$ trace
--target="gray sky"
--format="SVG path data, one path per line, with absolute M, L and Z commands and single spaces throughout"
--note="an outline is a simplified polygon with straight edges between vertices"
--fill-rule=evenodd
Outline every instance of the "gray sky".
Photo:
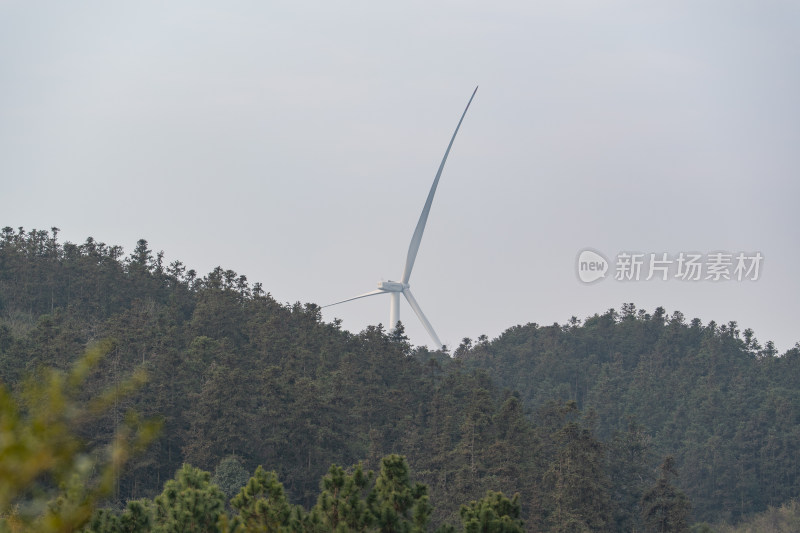
M 374 289 L 378 281 L 400 278 L 410 237 L 449 138 L 474 86 L 480 86 L 443 173 L 411 280 L 414 295 L 445 343 L 455 348 L 463 337 L 496 336 L 513 324 L 566 322 L 573 314 L 581 319 L 627 302 L 723 323 L 734 320 L 784 351 L 800 339 L 797 323 L 800 172 L 800 5 L 796 2 L 635 2 L 631 1 L 457 2 L 106 2 L 0 2 L 0 226 L 62 229 L 62 238 L 80 244 L 87 236 L 131 250 L 139 238 L 204 275 L 218 264 L 258 281 L 279 301 L 329 303 Z M 758 281 L 644 281 L 615 281 L 615 257 L 622 251 L 663 254 L 759 251 L 764 258 Z M 389 297 L 378 296 L 323 310 L 326 321 L 338 316 L 351 332 L 388 319 Z M 578 280 L 575 257 L 586 246 L 602 252 L 612 262 L 607 279 L 587 286 Z M 430 342 L 405 301 L 400 314 L 415 344 Z

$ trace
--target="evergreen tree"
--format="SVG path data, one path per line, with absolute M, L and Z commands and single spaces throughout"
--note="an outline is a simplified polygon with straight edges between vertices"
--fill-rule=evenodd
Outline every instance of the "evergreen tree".
M 247 472 L 242 465 L 238 457 L 234 455 L 229 455 L 222 459 L 215 469 L 214 474 L 211 479 L 211 482 L 220 488 L 227 498 L 231 498 L 238 493 L 241 488 L 246 484 L 250 478 Z
M 124 511 L 119 515 L 108 509 L 100 509 L 96 511 L 83 531 L 87 533 L 148 533 L 154 530 L 153 521 L 154 517 L 153 502 L 149 500 L 133 500 L 128 502 Z
M 675 466 L 673 456 L 667 456 L 662 463 L 660 470 L 660 476 L 655 485 L 645 492 L 642 498 L 642 517 L 649 531 L 657 533 L 680 533 L 688 531 L 688 522 L 691 506 L 686 495 L 672 484 L 672 480 L 678 475 Z
M 595 438 L 590 428 L 584 425 L 577 418 L 578 412 L 576 402 L 569 402 L 556 413 L 563 419 L 563 425 L 550 436 L 553 455 L 548 468 L 544 475 L 544 486 L 547 490 L 545 501 L 549 516 L 547 520 L 553 532 L 596 531 L 608 531 L 612 529 L 610 508 L 609 483 L 605 470 L 605 452 L 603 444 Z
M 348 473 L 341 467 L 332 465 L 322 481 L 322 491 L 318 498 L 317 503 L 311 512 L 309 521 L 312 531 L 334 531 L 338 532 L 353 531 L 367 531 L 375 525 L 376 519 L 373 510 L 375 505 L 376 495 L 370 486 L 374 479 L 373 472 L 365 473 L 360 463 L 354 468 L 352 474 Z
M 487 491 L 486 495 L 481 499 L 462 506 L 460 511 L 464 533 L 522 533 L 524 529 L 524 524 L 520 517 L 520 511 L 519 494 L 515 494 L 510 500 L 499 492 Z
M 607 468 L 611 485 L 611 497 L 616 531 L 641 531 L 641 510 L 640 503 L 643 493 L 655 480 L 652 471 L 652 440 L 641 425 L 629 418 L 627 431 L 616 434 L 608 446 L 607 459 Z
M 225 512 L 225 496 L 219 488 L 210 482 L 211 474 L 186 464 L 176 474 L 175 478 L 166 482 L 163 492 L 154 499 L 154 531 L 166 533 L 217 533 L 223 531 L 219 523 Z
M 247 483 L 231 501 L 231 505 L 239 514 L 232 519 L 231 531 L 264 532 L 278 532 L 303 531 L 304 514 L 301 509 L 290 504 L 287 498 L 282 485 L 274 472 L 267 472 L 260 465 Z
M 373 512 L 376 518 L 376 525 L 383 533 L 404 533 L 425 531 L 432 511 L 425 485 L 418 483 L 411 485 L 408 466 L 404 457 L 394 454 L 383 458 L 380 472 L 375 482 Z

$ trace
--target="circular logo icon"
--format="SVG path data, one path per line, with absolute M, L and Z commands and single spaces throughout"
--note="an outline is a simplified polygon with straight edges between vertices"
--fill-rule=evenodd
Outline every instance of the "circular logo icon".
M 608 260 L 602 254 L 595 250 L 587 248 L 578 253 L 576 265 L 578 278 L 581 282 L 589 284 L 605 278 L 609 267 Z

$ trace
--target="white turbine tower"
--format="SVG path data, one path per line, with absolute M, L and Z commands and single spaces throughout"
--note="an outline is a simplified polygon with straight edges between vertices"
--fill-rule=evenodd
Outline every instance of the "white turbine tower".
M 478 88 L 477 86 L 472 94 L 453 134 L 437 172 L 410 243 L 404 269 L 400 281 L 382 281 L 378 283 L 378 289 L 344 300 L 327 305 L 322 307 L 328 307 L 357 299 L 379 294 L 388 293 L 391 299 L 390 304 L 390 325 L 393 330 L 399 321 L 400 294 L 403 294 L 434 342 L 437 349 L 441 348 L 442 344 L 429 321 L 428 321 L 410 290 L 409 281 L 438 183 L 450 151 L 464 117 Z

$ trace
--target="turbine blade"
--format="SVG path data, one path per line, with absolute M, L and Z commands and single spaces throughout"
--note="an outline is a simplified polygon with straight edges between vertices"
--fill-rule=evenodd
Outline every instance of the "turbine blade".
M 409 289 L 404 289 L 403 293 L 408 302 L 420 320 L 426 330 L 434 342 L 436 349 L 442 349 L 442 344 L 435 332 L 432 326 L 425 316 Z
M 371 291 L 354 297 L 323 306 L 320 306 L 323 308 L 332 306 L 347 302 L 358 299 L 370 296 L 387 292 L 378 288 L 377 290 Z
M 453 134 L 437 172 L 412 238 L 408 251 L 407 258 L 401 280 L 402 283 L 408 283 L 415 260 L 420 244 L 437 186 L 445 164 L 450 151 L 461 124 L 474 96 L 478 89 L 477 85 L 461 117 Z

